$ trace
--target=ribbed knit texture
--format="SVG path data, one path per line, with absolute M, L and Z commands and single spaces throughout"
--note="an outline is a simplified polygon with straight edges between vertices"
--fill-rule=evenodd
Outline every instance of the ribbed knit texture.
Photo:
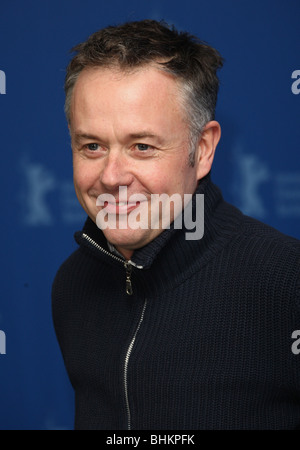
M 151 243 L 134 253 L 132 260 L 145 268 L 134 268 L 132 274 L 133 296 L 128 296 L 125 291 L 125 269 L 123 263 L 104 253 L 86 240 L 79 231 L 75 237 L 80 246 L 59 269 L 53 285 L 53 316 L 55 328 L 68 373 L 75 391 L 76 407 L 75 428 L 116 430 L 128 428 L 142 430 L 255 429 L 300 429 L 300 356 L 292 353 L 292 332 L 300 328 L 300 242 L 246 216 L 223 200 L 221 193 L 208 176 L 201 182 L 197 192 L 205 195 L 205 226 L 203 239 L 196 241 L 186 241 L 185 230 L 166 230 Z M 88 218 L 83 231 L 108 252 L 106 241 L 101 231 Z M 130 418 L 126 407 L 125 386 L 125 360 L 135 332 L 136 336 L 128 361 L 126 380 Z

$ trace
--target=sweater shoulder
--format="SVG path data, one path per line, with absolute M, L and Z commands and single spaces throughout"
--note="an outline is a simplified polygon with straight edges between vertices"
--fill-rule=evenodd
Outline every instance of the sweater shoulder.
M 93 258 L 88 257 L 81 247 L 78 247 L 60 266 L 57 271 L 52 284 L 52 304 L 63 301 L 64 303 L 73 296 L 78 294 L 83 289 L 87 278 L 87 282 L 89 282 L 89 274 L 95 271 L 93 262 Z
M 77 272 L 79 267 L 82 263 L 82 253 L 80 247 L 73 252 L 64 260 L 60 266 L 57 271 L 53 282 L 53 286 L 54 286 L 63 278 L 65 282 L 65 279 L 71 276 L 73 279 L 74 273 L 75 272 L 76 273 Z
M 244 265 L 245 269 L 255 267 L 255 271 L 257 278 L 257 282 L 264 280 L 274 284 L 283 296 L 283 292 L 289 293 L 293 296 L 296 303 L 294 304 L 300 313 L 300 240 L 285 234 L 270 226 L 252 217 L 241 214 L 240 229 L 232 241 L 232 247 L 236 247 L 239 257 L 239 263 Z
M 281 232 L 273 227 L 254 218 L 244 214 L 234 206 L 224 201 L 222 207 L 222 215 L 226 220 L 226 224 L 231 223 L 230 231 L 225 231 L 229 238 L 227 244 L 231 250 L 233 247 L 243 254 L 246 261 L 248 256 L 255 255 L 258 261 L 261 257 L 266 261 L 268 260 L 271 264 L 276 262 L 280 263 L 282 255 L 287 258 L 296 265 L 295 269 L 299 272 L 300 268 L 300 240 Z
M 293 237 L 285 234 L 276 229 L 271 226 L 264 223 L 256 219 L 246 215 L 242 215 L 242 230 L 245 236 L 246 236 L 253 241 L 258 241 L 262 243 L 263 241 L 268 249 L 270 244 L 276 247 L 281 248 L 285 248 L 286 251 L 289 251 L 296 256 L 300 256 L 300 240 Z

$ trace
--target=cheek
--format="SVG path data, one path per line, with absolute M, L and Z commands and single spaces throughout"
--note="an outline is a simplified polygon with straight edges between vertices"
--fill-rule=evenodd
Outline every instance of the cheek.
M 174 192 L 177 186 L 181 184 L 182 174 L 184 170 L 183 166 L 182 161 L 178 161 L 173 155 L 170 157 L 155 161 L 153 163 L 143 164 L 145 165 L 138 168 L 140 169 L 136 171 L 136 177 L 143 186 L 150 192 L 154 194 L 170 193 Z
M 156 171 L 151 174 L 151 176 L 143 177 L 145 178 L 140 177 L 141 183 L 142 184 L 146 187 L 149 192 L 153 194 L 157 194 L 168 193 L 171 189 L 171 188 L 174 183 L 174 182 L 169 172 L 165 171 L 158 167 Z
M 193 174 L 190 167 L 187 166 L 186 160 L 182 160 L 176 161 L 170 161 L 164 169 L 165 170 L 158 171 L 157 175 L 155 179 L 157 191 L 160 193 L 166 193 L 171 195 L 173 193 L 178 193 L 183 194 L 186 190 L 190 190 L 190 186 L 194 183 L 193 180 Z
M 91 165 L 87 164 L 86 165 L 84 161 L 76 161 L 76 158 L 73 162 L 73 175 L 74 185 L 83 192 L 88 190 L 94 185 L 96 178 L 97 180 L 97 176 L 96 172 Z
M 73 171 L 73 177 L 74 185 L 77 191 L 83 192 L 86 188 L 87 183 L 86 179 L 83 175 L 81 171 L 76 168 Z

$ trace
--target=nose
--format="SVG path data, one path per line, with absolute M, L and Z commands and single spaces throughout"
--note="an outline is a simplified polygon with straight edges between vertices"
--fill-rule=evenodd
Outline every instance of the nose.
M 104 188 L 105 188 L 109 191 L 113 191 L 121 186 L 129 186 L 133 180 L 133 176 L 130 170 L 130 162 L 127 160 L 126 155 L 122 155 L 120 151 L 110 151 L 104 160 L 104 164 L 100 173 L 100 181 Z

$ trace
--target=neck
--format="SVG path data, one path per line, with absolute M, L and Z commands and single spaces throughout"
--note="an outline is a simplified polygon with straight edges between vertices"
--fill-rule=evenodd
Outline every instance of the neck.
M 134 250 L 129 249 L 125 249 L 118 246 L 115 246 L 116 250 L 127 260 L 130 260 L 134 252 Z

